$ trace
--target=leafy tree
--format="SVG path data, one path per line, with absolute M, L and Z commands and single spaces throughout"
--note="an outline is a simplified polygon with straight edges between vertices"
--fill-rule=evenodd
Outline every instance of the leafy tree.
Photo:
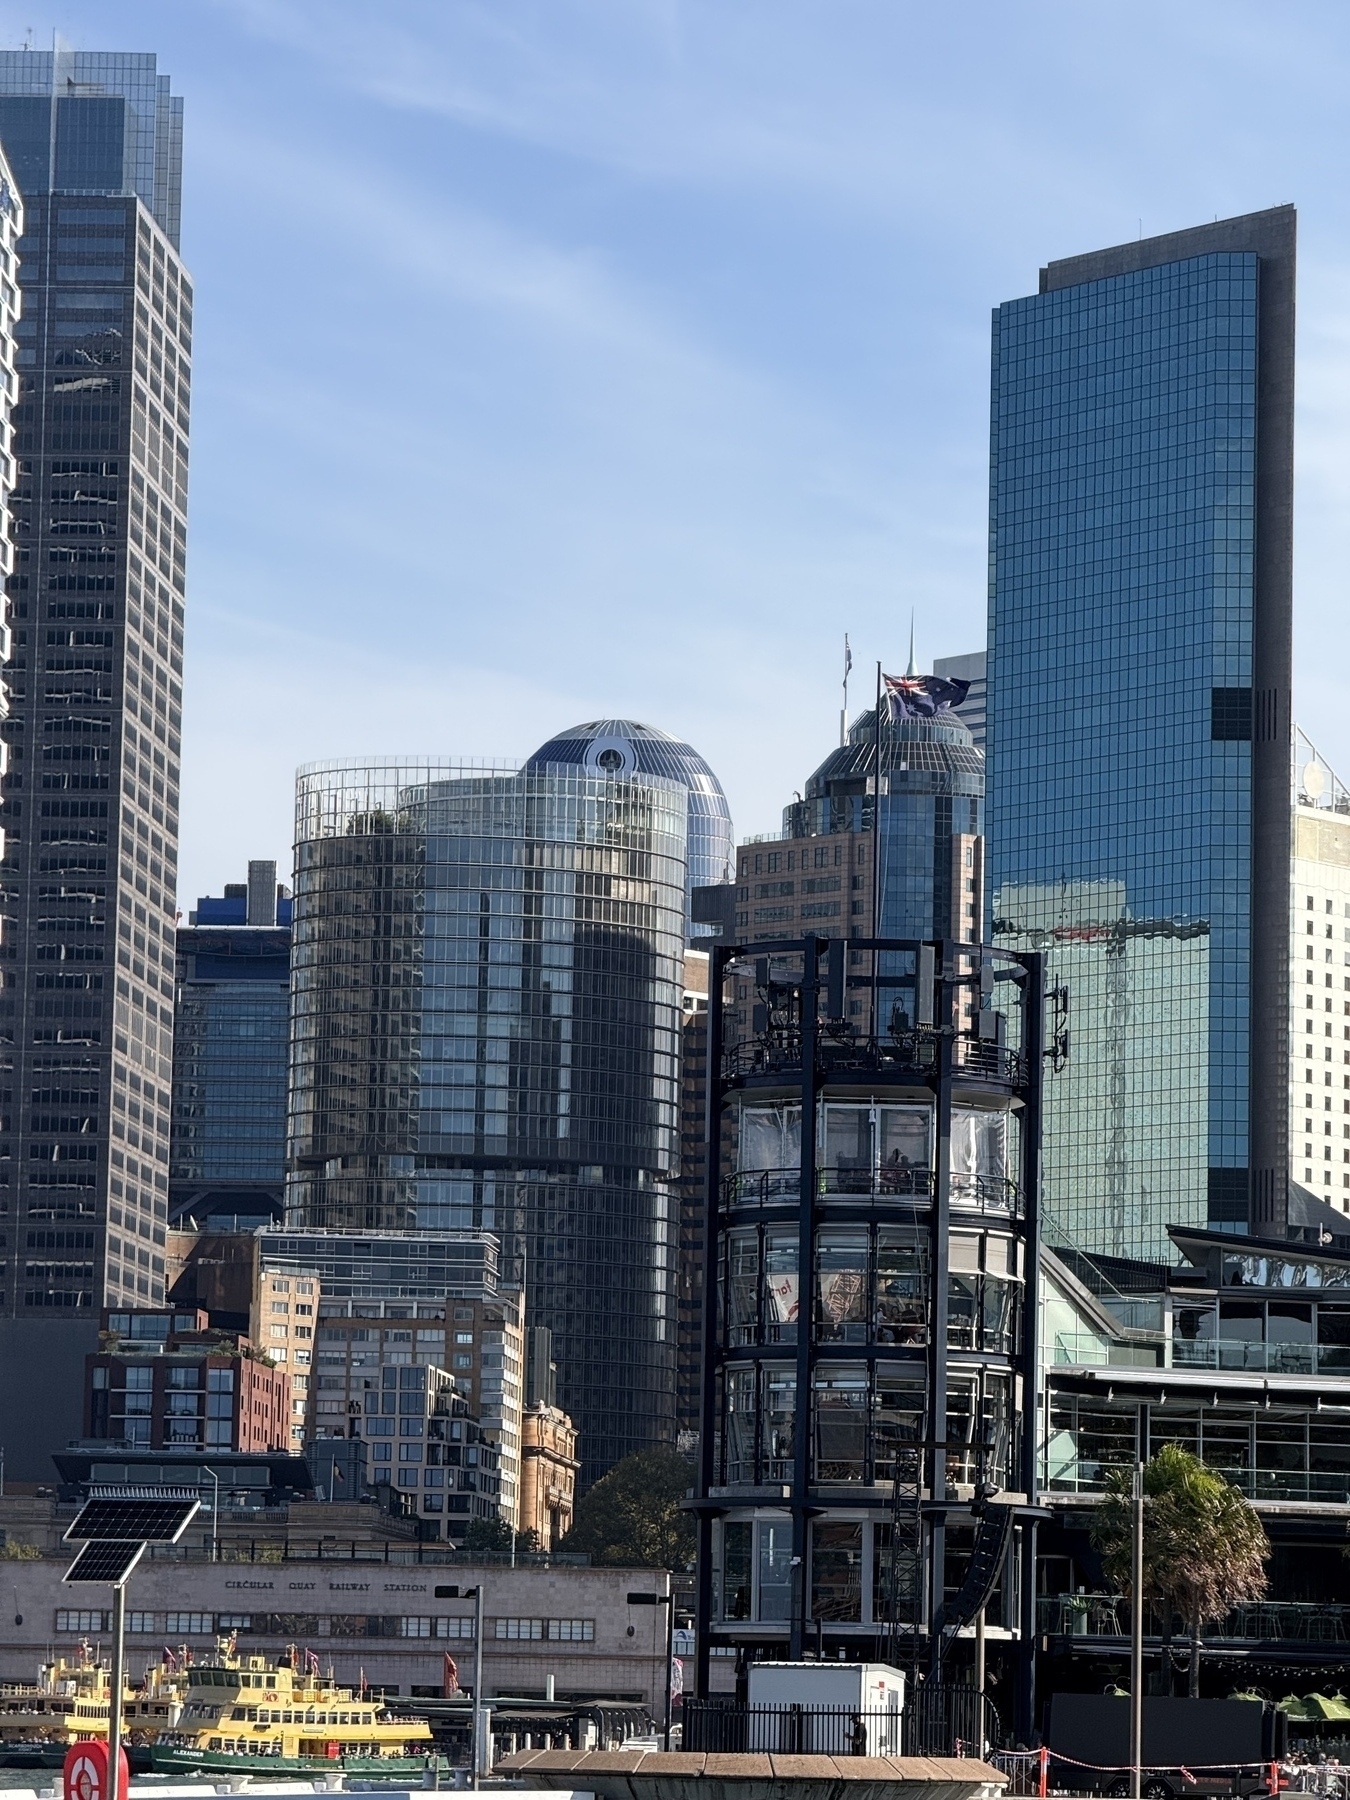
M 1168 1637 L 1173 1613 L 1181 1615 L 1190 1635 L 1188 1694 L 1198 1698 L 1202 1629 L 1239 1604 L 1261 1598 L 1268 1584 L 1264 1565 L 1271 1551 L 1258 1516 L 1239 1491 L 1187 1450 L 1167 1444 L 1144 1467 L 1143 1597 L 1161 1605 Z M 1093 1520 L 1092 1535 L 1108 1577 L 1125 1592 L 1131 1593 L 1133 1528 L 1132 1471 L 1120 1469 L 1109 1472 L 1106 1497 Z
M 464 1551 L 473 1554 L 510 1555 L 513 1547 L 518 1554 L 538 1550 L 537 1534 L 533 1531 L 514 1533 L 508 1522 L 498 1517 L 488 1519 L 474 1519 L 468 1525 L 463 1543 Z
M 692 1480 L 689 1461 L 674 1450 L 659 1449 L 634 1453 L 611 1468 L 579 1501 L 572 1526 L 560 1548 L 589 1554 L 595 1563 L 681 1570 L 692 1567 L 696 1550 L 696 1529 L 692 1516 L 679 1510 Z

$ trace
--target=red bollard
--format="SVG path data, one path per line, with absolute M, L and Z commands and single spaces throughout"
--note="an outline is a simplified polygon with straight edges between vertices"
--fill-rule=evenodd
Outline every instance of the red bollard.
M 1045 1800 L 1048 1793 L 1048 1762 L 1049 1756 L 1048 1747 L 1042 1746 L 1038 1753 L 1039 1771 L 1037 1792 L 1040 1800 Z

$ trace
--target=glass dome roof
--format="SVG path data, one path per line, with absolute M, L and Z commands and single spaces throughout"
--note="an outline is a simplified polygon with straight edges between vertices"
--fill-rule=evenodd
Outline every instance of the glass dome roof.
M 706 761 L 690 746 L 653 727 L 635 721 L 609 719 L 588 722 L 563 730 L 543 745 L 525 762 L 526 770 L 547 765 L 581 765 L 618 774 L 633 771 L 675 779 L 688 790 L 688 887 L 722 882 L 730 878 L 734 865 L 732 821 L 724 790 Z M 692 926 L 691 936 L 705 935 L 708 927 Z

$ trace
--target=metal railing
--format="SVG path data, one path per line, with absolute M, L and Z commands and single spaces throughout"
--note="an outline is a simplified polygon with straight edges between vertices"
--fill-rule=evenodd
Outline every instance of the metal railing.
M 1217 1470 L 1227 1482 L 1257 1504 L 1264 1501 L 1340 1505 L 1350 1504 L 1350 1471 L 1306 1471 L 1221 1467 Z M 1114 1465 L 1083 1458 L 1066 1462 L 1047 1475 L 1043 1485 L 1049 1493 L 1101 1494 L 1105 1492 L 1108 1475 Z
M 901 1070 L 926 1075 L 935 1073 L 939 1065 L 939 1047 L 944 1034 L 935 1030 L 917 1029 L 879 1038 L 856 1032 L 851 1028 L 822 1023 L 817 1055 L 822 1072 L 857 1070 Z M 800 1027 L 783 1026 L 741 1041 L 724 1051 L 723 1072 L 728 1079 L 800 1069 L 802 1057 Z M 1027 1082 L 1027 1062 L 1019 1051 L 993 1041 L 960 1034 L 953 1039 L 953 1069 L 958 1076 L 1017 1089 Z
M 927 1204 L 935 1191 L 935 1174 L 930 1168 L 918 1167 L 863 1170 L 825 1166 L 817 1170 L 816 1193 L 824 1198 L 869 1199 L 880 1203 Z M 742 1171 L 723 1178 L 723 1207 L 751 1208 L 795 1204 L 800 1194 L 800 1169 L 792 1167 Z M 1017 1216 L 1022 1209 L 1019 1183 L 1005 1176 L 953 1170 L 950 1180 L 950 1202 L 956 1209 L 990 1211 Z
M 1350 1346 L 1301 1343 L 1260 1342 L 1242 1339 L 1218 1338 L 1188 1340 L 1174 1339 L 1172 1346 L 1173 1367 L 1241 1370 L 1265 1373 L 1306 1374 L 1332 1373 L 1350 1375 Z
M 716 1753 L 766 1753 L 838 1756 L 982 1756 L 1002 1745 L 1002 1732 L 997 1713 L 986 1697 L 972 1688 L 925 1683 L 907 1693 L 903 1710 L 828 1708 L 794 1705 L 754 1707 L 716 1700 L 686 1700 L 683 1711 L 682 1750 Z
M 1350 1606 L 1341 1604 L 1264 1601 L 1242 1605 L 1206 1629 L 1204 1642 L 1272 1642 L 1350 1644 Z M 1120 1595 L 1089 1593 L 1037 1597 L 1038 1632 L 1051 1636 L 1127 1638 L 1130 1630 L 1128 1598 Z M 1146 1635 L 1153 1640 L 1162 1639 L 1161 1618 L 1153 1607 L 1146 1616 Z M 1183 1634 L 1173 1636 L 1177 1645 L 1187 1641 Z

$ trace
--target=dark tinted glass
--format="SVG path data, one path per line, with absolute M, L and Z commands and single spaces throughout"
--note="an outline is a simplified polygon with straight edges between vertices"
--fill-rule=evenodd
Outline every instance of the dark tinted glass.
M 51 106 L 48 98 L 27 96 L 0 96 L 0 139 L 22 194 L 44 192 L 49 187 Z
M 59 191 L 119 192 L 123 184 L 124 131 L 126 104 L 121 97 L 82 97 L 57 100 L 55 175 L 54 187 Z

